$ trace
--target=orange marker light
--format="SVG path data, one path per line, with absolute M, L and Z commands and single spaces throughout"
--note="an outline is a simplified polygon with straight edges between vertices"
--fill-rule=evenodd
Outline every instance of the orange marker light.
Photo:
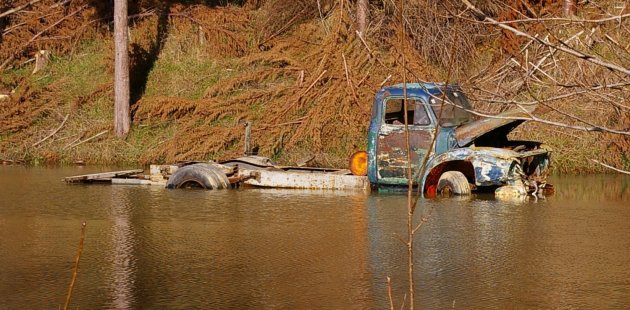
M 360 176 L 366 176 L 367 174 L 367 161 L 368 157 L 367 152 L 363 151 L 358 151 L 353 154 L 350 158 L 350 171 L 351 171 L 353 175 Z

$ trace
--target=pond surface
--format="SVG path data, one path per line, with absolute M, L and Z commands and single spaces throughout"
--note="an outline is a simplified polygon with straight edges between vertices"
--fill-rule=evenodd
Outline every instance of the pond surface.
M 268 308 L 297 309 L 389 309 L 386 278 L 391 276 L 394 303 L 397 310 L 403 301 L 407 284 L 406 248 L 400 241 L 406 230 L 406 195 L 349 192 L 247 189 L 214 191 L 170 190 L 149 186 L 67 185 L 59 180 L 65 176 L 103 171 L 107 168 L 44 168 L 0 167 L 0 309 L 56 309 L 64 305 L 80 237 L 81 222 L 87 222 L 85 243 L 70 309 L 178 308 L 235 309 Z M 465 200 L 420 200 L 416 220 L 432 209 L 428 222 L 419 230 L 415 243 L 415 295 L 418 308 L 553 308 L 618 309 L 630 307 L 630 177 L 618 176 L 554 177 L 557 193 L 543 200 L 514 203 L 499 202 L 485 195 Z

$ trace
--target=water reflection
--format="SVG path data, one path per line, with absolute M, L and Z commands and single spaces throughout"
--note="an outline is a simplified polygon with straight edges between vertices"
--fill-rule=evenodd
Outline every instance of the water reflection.
M 0 168 L 0 308 L 51 308 L 63 303 L 79 236 L 80 222 L 87 221 L 88 229 L 72 307 L 85 308 L 272 308 L 375 309 L 388 308 L 386 276 L 391 276 L 397 309 L 401 304 L 406 290 L 406 250 L 400 239 L 404 239 L 406 228 L 406 196 L 333 191 L 269 190 L 256 189 L 213 191 L 166 190 L 154 187 L 115 186 L 68 186 L 58 181 L 62 176 L 76 174 L 70 170 Z M 627 193 L 628 179 L 606 176 L 579 178 L 561 178 L 554 180 L 558 193 L 550 198 L 520 203 L 504 203 L 483 195 L 465 199 L 422 200 L 415 219 L 432 210 L 431 217 L 416 237 L 416 295 L 418 308 L 451 308 L 454 300 L 456 308 L 625 308 L 628 304 L 627 293 L 630 288 L 630 238 L 630 211 Z
M 113 221 L 112 232 L 112 241 L 113 245 L 112 258 L 112 280 L 110 289 L 112 293 L 112 306 L 117 309 L 128 309 L 132 308 L 134 298 L 133 294 L 135 277 L 134 270 L 136 270 L 134 252 L 134 231 L 131 222 L 132 212 L 132 205 L 128 198 L 128 189 L 118 186 L 113 186 L 111 193 L 111 205 Z
M 592 201 L 596 202 L 611 201 L 630 201 L 630 177 L 626 175 L 617 174 L 615 175 L 603 175 L 573 176 L 569 178 L 551 178 L 556 190 L 556 194 L 550 198 L 561 201 Z

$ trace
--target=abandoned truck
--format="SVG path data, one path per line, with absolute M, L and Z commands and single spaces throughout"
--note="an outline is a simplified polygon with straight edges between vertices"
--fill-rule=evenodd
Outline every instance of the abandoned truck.
M 550 149 L 541 143 L 530 141 L 514 141 L 507 138 L 508 133 L 526 120 L 530 111 L 525 109 L 507 111 L 495 117 L 475 120 L 469 102 L 459 86 L 429 83 L 413 83 L 406 86 L 407 109 L 404 108 L 404 90 L 402 84 L 381 89 L 375 96 L 368 135 L 368 149 L 354 154 L 350 161 L 350 169 L 335 169 L 298 166 L 277 166 L 266 157 L 250 156 L 215 163 L 189 162 L 172 165 L 151 165 L 151 176 L 139 176 L 137 170 L 65 178 L 69 182 L 79 182 L 101 180 L 127 184 L 154 184 L 174 188 L 195 186 L 210 189 L 218 189 L 244 185 L 287 188 L 389 190 L 407 187 L 408 166 L 411 167 L 413 185 L 422 189 L 426 196 L 445 195 L 467 195 L 474 191 L 495 191 L 497 196 L 523 196 L 529 193 L 540 193 L 552 187 L 546 182 L 550 161 Z M 408 124 L 410 154 L 407 153 L 405 114 Z
M 408 120 L 410 159 L 414 184 L 421 187 L 426 195 L 447 194 L 466 195 L 475 190 L 497 190 L 497 194 L 520 195 L 544 190 L 550 187 L 546 182 L 550 161 L 550 149 L 541 143 L 530 141 L 511 141 L 506 137 L 512 130 L 526 120 L 530 111 L 512 110 L 491 118 L 473 120 L 472 108 L 465 95 L 458 86 L 428 83 L 407 84 L 407 112 L 403 107 L 404 92 L 402 84 L 382 89 L 375 96 L 368 136 L 367 173 L 372 187 L 383 188 L 407 185 L 407 149 L 404 118 L 406 112 Z M 425 161 L 427 166 L 421 176 L 421 166 Z

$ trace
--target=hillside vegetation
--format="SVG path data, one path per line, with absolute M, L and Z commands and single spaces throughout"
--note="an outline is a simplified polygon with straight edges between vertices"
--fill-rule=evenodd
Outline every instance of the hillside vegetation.
M 401 83 L 404 61 L 408 80 L 460 83 L 481 115 L 496 113 L 520 104 L 540 104 L 534 116 L 546 122 L 529 122 L 513 133 L 514 137 L 546 142 L 554 148 L 555 172 L 586 172 L 609 171 L 590 160 L 597 160 L 621 169 L 630 170 L 630 103 L 630 76 L 557 50 L 546 44 L 566 47 L 625 68 L 630 68 L 630 10 L 622 0 L 580 4 L 577 16 L 563 19 L 556 1 L 476 1 L 476 6 L 486 15 L 532 35 L 543 42 L 535 42 L 489 23 L 480 22 L 480 13 L 471 12 L 461 1 L 406 1 L 404 23 L 400 23 L 398 1 L 371 1 L 368 28 L 362 39 L 356 34 L 355 1 L 312 0 L 220 1 L 137 1 L 130 11 L 130 38 L 132 89 L 132 130 L 125 140 L 113 137 L 113 49 L 111 11 L 107 1 L 62 1 L 42 0 L 21 11 L 0 19 L 0 93 L 10 97 L 0 102 L 0 159 L 40 163 L 71 163 L 77 161 L 107 164 L 140 164 L 229 158 L 243 154 L 244 122 L 253 123 L 252 143 L 265 155 L 287 165 L 314 154 L 312 165 L 346 167 L 349 154 L 366 148 L 366 136 L 373 96 L 381 86 Z M 0 13 L 28 2 L 0 0 Z M 36 62 L 44 65 L 34 73 Z

